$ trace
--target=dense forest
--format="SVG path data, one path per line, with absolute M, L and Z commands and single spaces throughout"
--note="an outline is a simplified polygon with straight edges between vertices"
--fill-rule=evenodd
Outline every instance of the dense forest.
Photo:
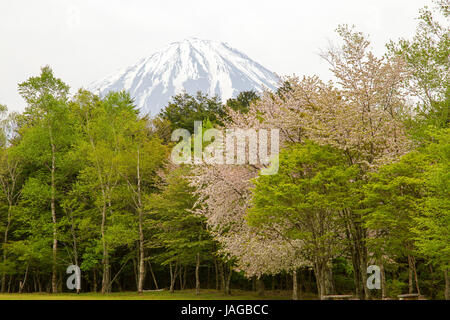
M 329 64 L 335 80 L 326 82 L 317 77 L 283 77 L 277 92 L 244 92 L 224 103 L 201 92 L 194 96 L 184 93 L 177 95 L 154 119 L 140 114 L 128 92 L 112 92 L 102 97 L 82 89 L 71 95 L 67 84 L 55 76 L 50 66 L 43 67 L 40 74 L 17 85 L 19 92 L 28 105 L 22 114 L 8 112 L 7 106 L 0 106 L 0 274 L 1 292 L 66 292 L 66 268 L 73 264 L 81 267 L 82 292 L 99 292 L 197 289 L 216 289 L 232 295 L 234 290 L 256 290 L 262 295 L 265 290 L 290 291 L 293 299 L 334 294 L 351 294 L 361 299 L 397 297 L 401 293 L 417 293 L 431 299 L 450 299 L 450 133 L 449 124 L 450 88 L 449 84 L 450 44 L 449 29 L 437 16 L 449 17 L 449 1 L 439 1 L 437 10 L 422 9 L 414 38 L 388 42 L 385 54 L 379 58 L 373 53 L 367 36 L 346 25 L 338 26 L 339 44 L 322 52 L 323 62 Z M 203 121 L 203 128 L 233 128 L 280 129 L 279 172 L 273 175 L 260 175 L 262 166 L 219 164 L 182 165 L 171 163 L 172 131 L 182 128 L 194 133 L 194 121 Z M 369 265 L 378 265 L 381 271 L 381 290 L 370 290 L 366 285 Z

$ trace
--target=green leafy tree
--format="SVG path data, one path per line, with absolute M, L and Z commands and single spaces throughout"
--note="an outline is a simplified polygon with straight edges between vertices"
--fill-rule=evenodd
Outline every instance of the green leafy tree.
M 17 205 L 20 196 L 22 180 L 21 171 L 18 158 L 14 153 L 11 143 L 14 137 L 14 131 L 17 114 L 12 114 L 8 115 L 6 106 L 0 105 L 0 209 L 0 229 L 3 234 L 3 246 L 6 246 L 8 242 L 13 218 L 13 212 Z M 3 248 L 1 267 L 1 292 L 5 292 L 6 288 L 7 260 L 7 249 Z
M 67 98 L 69 87 L 59 79 L 54 77 L 53 71 L 47 66 L 42 68 L 40 76 L 30 78 L 25 82 L 19 84 L 19 92 L 28 104 L 26 111 L 21 119 L 19 132 L 21 137 L 18 148 L 21 156 L 31 170 L 35 170 L 35 175 L 39 176 L 36 180 L 50 187 L 50 195 L 49 202 L 53 232 L 53 241 L 52 292 L 57 293 L 57 264 L 58 234 L 57 218 L 58 214 L 58 194 L 63 186 L 66 173 L 61 171 L 61 163 L 72 142 L 71 127 L 68 123 L 68 115 Z
M 146 122 L 143 120 L 138 120 L 129 129 L 129 131 L 121 142 L 120 165 L 118 169 L 127 186 L 127 192 L 124 193 L 132 200 L 132 206 L 136 213 L 139 231 L 139 257 L 138 262 L 139 266 L 138 287 L 138 292 L 142 294 L 143 290 L 145 277 L 145 263 L 146 259 L 145 252 L 144 207 L 143 200 L 145 195 L 155 192 L 157 189 L 156 185 L 158 181 L 157 171 L 161 169 L 167 158 L 168 151 L 166 147 L 162 144 L 160 139 L 151 137 L 146 129 Z
M 299 255 L 303 255 L 313 268 L 316 277 L 319 296 L 322 297 L 333 292 L 333 282 L 331 270 L 331 262 L 343 249 L 343 226 L 340 213 L 353 205 L 353 200 L 351 194 L 352 184 L 358 172 L 357 167 L 347 167 L 343 153 L 327 146 L 320 146 L 307 141 L 304 145 L 297 144 L 282 151 L 280 155 L 280 168 L 278 174 L 274 175 L 261 176 L 254 180 L 254 186 L 252 201 L 253 205 L 249 211 L 247 216 L 249 224 L 264 233 L 270 232 L 278 234 L 290 241 L 300 241 L 302 245 Z
M 212 249 L 212 241 L 206 229 L 205 218 L 194 213 L 197 200 L 194 194 L 194 189 L 190 184 L 186 176 L 189 172 L 187 167 L 180 167 L 169 171 L 165 179 L 166 184 L 161 193 L 150 195 L 147 199 L 147 203 L 146 207 L 151 218 L 159 230 L 156 237 L 164 250 L 159 257 L 163 265 L 169 265 L 171 274 L 170 291 L 173 292 L 176 278 L 181 272 L 182 265 L 186 268 L 191 265 L 195 265 L 196 285 L 197 294 L 199 294 L 200 286 L 199 270 L 201 259 L 210 253 Z
M 234 110 L 234 111 L 238 111 L 244 113 L 248 112 L 250 104 L 260 99 L 258 95 L 255 91 L 251 90 L 250 91 L 246 91 L 240 92 L 236 98 L 232 98 L 227 100 L 226 105 L 228 107 Z
M 222 125 L 222 120 L 225 115 L 224 108 L 220 100 L 217 96 L 211 97 L 200 92 L 199 91 L 195 97 L 186 93 L 179 94 L 173 97 L 171 102 L 163 109 L 159 115 L 160 118 L 169 121 L 170 125 L 170 132 L 176 129 L 186 129 L 193 134 L 194 131 L 194 121 L 205 121 L 209 119 L 214 124 Z
M 409 273 L 409 293 L 413 293 L 413 285 L 415 281 L 416 290 L 420 295 L 420 290 L 416 267 L 416 259 L 417 255 L 412 228 L 415 224 L 414 219 L 418 212 L 418 206 L 424 195 L 425 182 L 423 176 L 427 163 L 426 154 L 415 151 L 402 157 L 399 162 L 386 165 L 380 168 L 378 172 L 372 174 L 369 182 L 364 187 L 365 192 L 364 207 L 364 219 L 366 227 L 370 230 L 372 237 L 368 237 L 367 242 L 369 250 L 375 253 L 375 258 L 383 268 L 387 261 L 399 261 L 407 257 Z M 382 289 L 385 290 L 385 282 Z
M 111 255 L 116 248 L 134 243 L 138 240 L 138 234 L 133 225 L 133 215 L 117 200 L 123 200 L 122 194 L 118 193 L 123 182 L 120 169 L 122 162 L 125 141 L 131 138 L 131 134 L 138 117 L 138 112 L 135 108 L 129 94 L 122 92 L 110 92 L 103 100 L 85 91 L 80 91 L 71 106 L 72 111 L 77 121 L 76 125 L 78 138 L 76 144 L 78 157 L 84 159 L 84 166 L 79 175 L 79 184 L 86 193 L 85 197 L 90 197 L 100 214 L 100 238 L 96 245 L 101 246 L 102 256 L 102 293 L 110 292 L 112 283 L 110 259 Z M 110 219 L 115 223 L 109 224 Z
M 449 301 L 450 297 L 449 261 L 450 263 L 450 183 L 450 129 L 443 129 L 432 134 L 434 137 L 434 142 L 427 146 L 424 151 L 429 157 L 431 161 L 425 166 L 426 196 L 421 203 L 419 214 L 415 216 L 412 230 L 415 235 L 415 241 L 418 251 L 426 257 L 431 264 L 435 266 L 444 273 L 445 285 L 445 298 Z
M 448 71 L 450 67 L 450 29 L 448 23 L 448 19 L 450 12 L 448 0 L 435 1 L 437 10 L 432 11 L 426 7 L 420 11 L 419 22 L 415 36 L 411 40 L 405 39 L 401 39 L 396 43 L 391 41 L 387 46 L 391 54 L 401 56 L 405 61 L 408 67 L 409 75 L 409 82 L 407 88 L 415 97 L 419 98 L 418 109 L 418 114 L 415 118 L 415 120 L 426 125 L 432 124 L 438 127 L 445 127 L 449 125 L 450 119 L 449 109 L 450 103 L 450 79 Z M 424 128 L 423 126 L 419 126 L 419 134 Z M 439 20 L 439 14 L 444 18 Z

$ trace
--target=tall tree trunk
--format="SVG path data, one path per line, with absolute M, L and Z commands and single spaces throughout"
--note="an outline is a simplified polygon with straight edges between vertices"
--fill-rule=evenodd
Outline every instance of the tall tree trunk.
M 150 272 L 152 276 L 154 284 L 155 284 L 155 287 L 158 291 L 159 287 L 158 289 L 158 284 L 154 273 L 150 261 L 147 261 L 149 266 Z
M 324 296 L 333 293 L 333 286 L 332 284 L 333 280 L 331 279 L 332 275 L 328 266 L 327 261 L 319 258 L 314 264 L 314 272 L 316 279 L 318 294 L 320 299 L 323 299 Z
M 331 263 L 330 265 L 326 264 L 325 274 L 326 278 L 327 295 L 328 294 L 333 294 L 335 293 L 335 289 L 333 273 L 332 267 Z
M 364 294 L 362 286 L 361 273 L 362 273 L 360 269 L 359 257 L 358 252 L 354 249 L 352 244 L 353 251 L 352 249 L 352 263 L 354 272 L 354 282 L 355 292 L 356 296 L 362 299 L 364 298 Z
M 39 293 L 42 292 L 42 284 L 40 280 L 40 276 L 38 273 L 37 277 L 38 287 L 38 291 Z
M 368 276 L 367 275 L 367 265 L 368 267 L 367 258 L 367 248 L 365 244 L 365 237 L 366 239 L 365 233 L 366 233 L 365 229 L 361 226 L 359 222 L 358 223 L 358 248 L 360 252 L 359 255 L 361 260 L 360 261 L 360 265 L 361 277 L 364 295 L 364 299 L 366 299 L 366 300 L 370 298 L 370 291 L 366 284 Z
M 6 245 L 8 241 L 8 236 L 9 230 L 11 223 L 11 221 L 12 205 L 10 201 L 8 208 L 7 224 L 5 229 L 4 236 L 4 244 Z M 1 288 L 1 292 L 4 293 L 6 289 L 6 271 L 3 271 L 2 275 L 2 279 L 1 281 L 2 283 Z M 5 263 L 7 259 L 6 249 L 3 252 L 3 262 Z
M 109 262 L 108 253 L 105 236 L 106 221 L 107 207 L 107 189 L 103 179 L 98 158 L 96 158 L 95 161 L 97 172 L 103 200 L 101 215 L 102 215 L 101 228 L 102 250 L 103 248 L 102 261 L 102 266 L 103 270 L 102 277 L 102 288 L 101 290 L 102 294 L 109 292 L 110 285 L 109 280 L 110 280 L 109 267 Z M 90 144 L 94 151 L 96 151 L 96 147 L 92 136 L 89 129 L 89 118 L 90 117 L 86 116 L 87 125 L 87 129 L 89 136 Z
M 386 297 L 386 281 L 384 265 L 382 261 L 380 261 L 380 265 L 381 287 L 381 295 L 382 299 L 385 299 Z
M 231 295 L 231 291 L 230 286 L 231 278 L 233 270 L 231 266 L 230 265 L 229 270 L 228 277 L 226 283 L 225 290 L 225 294 L 227 295 Z
M 355 218 L 350 210 L 344 209 L 342 213 L 345 220 L 345 227 L 346 236 L 349 241 L 349 245 L 354 273 L 354 283 L 355 293 L 360 299 L 364 299 L 365 295 L 364 292 L 364 288 L 366 285 L 363 281 L 363 275 L 366 271 L 361 269 L 361 252 L 358 229 L 358 224 L 355 220 Z
M 298 287 L 297 274 L 297 270 L 294 270 L 293 273 L 293 292 L 292 299 L 294 300 L 298 300 Z
M 55 198 L 55 172 L 56 168 L 55 163 L 55 146 L 53 142 L 53 138 L 52 133 L 50 128 L 50 134 L 52 154 L 51 175 L 51 211 L 53 226 L 53 243 L 52 252 L 53 256 L 52 267 L 52 293 L 58 293 L 57 282 L 57 266 L 56 262 L 57 258 L 57 221 L 56 217 Z
M 180 290 L 181 290 L 185 289 L 183 287 L 183 267 L 181 264 L 180 267 L 179 278 Z M 184 267 L 184 270 L 186 270 L 186 267 Z
M 29 267 L 29 263 L 28 262 L 26 269 L 23 281 L 20 281 L 19 288 L 19 293 L 22 293 L 23 291 L 23 289 L 26 283 Z
M 136 259 L 139 260 L 139 248 L 137 248 L 137 258 L 135 259 L 133 259 L 133 269 L 134 273 L 135 285 L 136 291 L 138 288 L 139 283 L 138 274 L 139 270 L 138 269 L 139 262 L 138 260 L 136 264 Z
M 34 292 L 38 292 L 37 285 L 37 277 L 35 273 L 33 277 L 33 282 Z
M 417 294 L 419 294 L 419 297 L 421 293 L 420 290 L 418 279 L 416 267 L 416 262 L 414 256 L 411 256 L 412 260 L 412 262 L 414 277 L 416 286 Z
M 183 291 L 186 287 L 187 279 L 187 272 L 188 268 L 186 266 L 184 269 L 183 282 L 182 287 Z
M 408 290 L 409 294 L 412 294 L 413 292 L 413 270 L 412 259 L 410 255 L 408 255 Z
M 219 262 L 219 268 L 221 280 L 221 291 L 225 292 L 226 295 L 226 282 L 224 272 L 224 266 L 223 262 Z
M 218 258 L 214 257 L 215 274 L 215 289 L 218 290 L 219 290 L 219 273 L 217 259 Z
M 430 263 L 429 265 L 430 274 L 431 278 L 430 293 L 431 300 L 435 298 L 435 276 L 432 265 Z
M 318 267 L 315 267 L 314 270 L 315 275 L 316 279 L 316 282 L 319 299 L 321 299 L 322 300 L 325 294 L 324 287 L 323 278 L 321 274 L 321 272 Z
M 73 243 L 74 257 L 74 261 L 76 266 L 79 266 L 78 255 L 77 245 L 77 241 L 75 231 L 73 216 L 71 209 L 70 211 L 71 229 Z M 80 289 L 77 288 L 76 291 L 78 295 L 80 293 Z
M 139 210 L 139 263 L 139 273 L 138 288 L 138 292 L 141 293 L 143 292 L 144 283 L 145 279 L 145 257 L 144 242 L 143 225 L 142 210 Z
M 174 291 L 175 283 L 177 278 L 178 272 L 178 261 L 177 261 L 174 268 L 175 270 L 172 269 L 172 263 L 169 264 L 170 270 L 171 279 L 170 288 L 170 292 L 173 293 Z
M 263 297 L 265 294 L 265 287 L 263 279 L 260 277 L 256 280 L 257 286 L 256 284 L 257 290 L 257 294 L 259 297 Z
M 200 279 L 199 275 L 200 261 L 200 254 L 198 251 L 196 258 L 196 267 L 195 271 L 196 283 L 196 295 L 199 295 L 200 291 Z
M 103 253 L 102 260 L 102 266 L 103 270 L 102 279 L 102 286 L 101 293 L 103 294 L 108 293 L 109 289 L 109 261 L 107 248 L 105 236 L 106 214 L 106 202 L 104 202 L 102 212 L 101 232 L 102 240 Z
M 145 278 L 145 258 L 144 243 L 143 220 L 142 198 L 141 197 L 141 187 L 140 164 L 140 151 L 138 146 L 137 155 L 137 166 L 136 170 L 137 174 L 137 193 L 139 221 L 139 255 L 140 253 L 139 260 L 139 271 L 138 292 L 142 294 Z

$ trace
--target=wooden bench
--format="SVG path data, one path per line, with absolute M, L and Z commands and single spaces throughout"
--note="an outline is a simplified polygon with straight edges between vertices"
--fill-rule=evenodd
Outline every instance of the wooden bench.
M 322 295 L 322 300 L 349 300 L 353 298 L 353 295 L 324 295 L 323 297 Z
M 400 300 L 419 300 L 419 294 L 402 294 L 397 296 L 399 299 Z
M 161 292 L 165 290 L 166 289 L 156 289 L 154 290 L 143 290 L 144 293 L 157 292 Z

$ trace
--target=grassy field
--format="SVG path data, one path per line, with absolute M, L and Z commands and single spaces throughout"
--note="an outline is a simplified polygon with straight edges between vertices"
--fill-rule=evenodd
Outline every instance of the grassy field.
M 260 297 L 256 292 L 233 290 L 231 296 L 224 295 L 223 293 L 215 290 L 201 290 L 201 295 L 196 295 L 194 290 L 185 290 L 172 293 L 168 291 L 148 292 L 139 295 L 135 292 L 120 292 L 103 295 L 99 293 L 81 293 L 78 295 L 75 293 L 50 294 L 46 293 L 0 294 L 0 300 L 259 300 L 263 299 L 272 300 L 287 300 L 291 298 L 291 291 L 267 291 L 264 296 Z

